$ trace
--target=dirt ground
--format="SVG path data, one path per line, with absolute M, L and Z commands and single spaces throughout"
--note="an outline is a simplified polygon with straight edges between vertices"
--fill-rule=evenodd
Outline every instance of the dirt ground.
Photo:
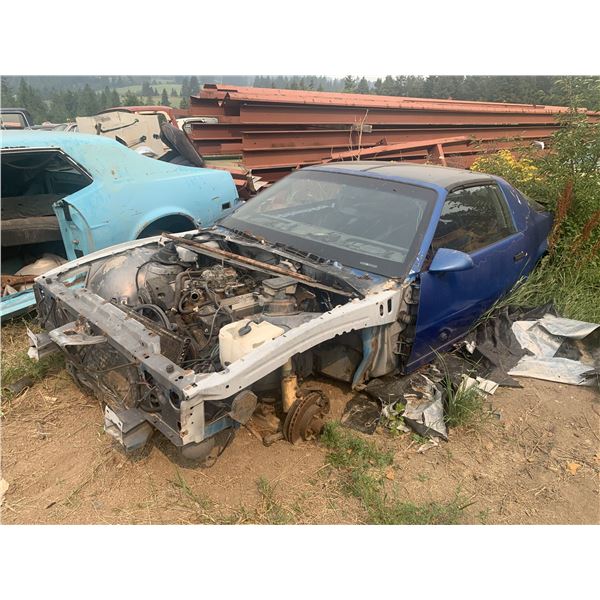
M 99 403 L 79 390 L 63 369 L 42 379 L 19 396 L 2 401 L 2 476 L 9 484 L 0 514 L 3 524 L 63 523 L 112 524 L 139 523 L 363 523 L 367 517 L 358 500 L 344 493 L 327 461 L 327 449 L 317 442 L 294 446 L 282 441 L 267 448 L 244 427 L 212 468 L 200 469 L 179 465 L 169 444 L 157 433 L 146 449 L 134 457 L 126 457 L 103 431 L 103 418 Z M 394 453 L 393 472 L 387 476 L 399 497 L 413 503 L 447 502 L 459 495 L 467 501 L 460 520 L 465 523 L 516 524 L 592 524 L 600 522 L 600 399 L 596 390 L 521 378 L 523 389 L 500 388 L 490 399 L 497 417 L 477 427 L 451 429 L 449 442 L 418 454 L 419 442 L 410 434 L 394 435 L 379 430 L 368 438 Z M 339 418 L 351 393 L 329 382 L 320 382 L 332 401 L 332 418 Z M 3 331 L 3 352 L 21 352 L 27 345 L 23 327 Z

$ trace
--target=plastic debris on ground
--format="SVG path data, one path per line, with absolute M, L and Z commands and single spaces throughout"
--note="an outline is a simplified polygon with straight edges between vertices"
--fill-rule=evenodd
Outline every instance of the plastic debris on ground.
M 479 325 L 458 346 L 456 351 L 438 356 L 433 363 L 408 376 L 373 379 L 364 387 L 364 392 L 354 397 L 347 406 L 341 422 L 346 426 L 371 435 L 380 423 L 393 430 L 408 431 L 408 427 L 419 434 L 437 442 L 424 444 L 418 451 L 424 451 L 436 445 L 439 439 L 448 440 L 444 414 L 445 386 L 451 386 L 454 390 L 474 387 L 486 394 L 494 394 L 499 386 L 522 387 L 512 376 L 525 376 L 578 385 L 597 385 L 600 372 L 600 325 L 562 318 L 555 315 L 551 306 L 543 306 L 530 310 L 514 307 L 505 307 Z
M 31 387 L 34 383 L 33 377 L 28 376 L 24 376 L 15 382 L 11 384 L 9 384 L 3 387 L 10 392 L 15 396 L 19 395 L 25 390 Z
M 466 375 L 463 375 L 463 379 L 460 387 L 465 390 L 474 387 L 478 388 L 479 390 L 488 394 L 494 394 L 499 386 L 496 382 L 489 380 L 483 378 L 478 376 L 474 378 L 470 377 Z
M 342 425 L 367 434 L 374 434 L 380 419 L 381 409 L 378 403 L 363 394 L 358 394 L 348 402 L 341 420 Z
M 522 357 L 508 373 L 510 375 L 529 377 L 568 384 L 589 386 L 598 385 L 600 368 L 600 325 L 591 323 L 557 317 L 546 313 L 542 318 L 534 321 L 518 321 L 513 323 L 512 330 L 523 349 L 531 353 Z
M 508 306 L 497 311 L 466 336 L 462 344 L 466 351 L 470 353 L 474 359 L 479 359 L 488 364 L 488 369 L 478 374 L 497 383 L 501 386 L 510 387 L 522 387 L 519 382 L 507 373 L 528 353 L 519 342 L 512 327 L 515 322 L 539 319 L 553 310 L 549 305 L 530 310 Z
M 381 419 L 390 428 L 406 431 L 406 425 L 421 435 L 427 437 L 439 437 L 447 441 L 447 430 L 444 417 L 443 390 L 441 383 L 443 377 L 440 371 L 433 365 L 429 365 L 425 369 L 405 377 L 381 379 L 373 379 L 365 388 L 365 393 L 380 403 L 381 407 Z
M 422 373 L 418 373 L 413 376 L 411 384 L 412 393 L 405 393 L 404 397 L 406 404 L 403 416 L 404 422 L 421 435 L 425 436 L 440 437 L 447 441 L 447 430 L 444 417 L 444 410 L 442 392 L 438 384 L 442 381 L 443 377 L 436 367 L 432 366 L 427 372 L 429 377 Z

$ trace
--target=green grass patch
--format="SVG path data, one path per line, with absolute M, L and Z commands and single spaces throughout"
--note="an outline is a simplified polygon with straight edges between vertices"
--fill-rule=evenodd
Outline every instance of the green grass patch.
M 550 303 L 554 305 L 560 315 L 569 318 L 596 323 L 600 322 L 600 259 L 591 256 L 587 261 L 578 261 L 576 256 L 563 256 L 549 256 L 544 258 L 541 263 L 522 284 L 517 286 L 502 302 L 502 306 L 511 305 L 527 307 L 534 307 Z
M 176 468 L 175 477 L 170 482 L 174 489 L 179 493 L 181 506 L 190 511 L 193 516 L 193 520 L 198 523 L 205 524 L 214 524 L 218 523 L 212 513 L 214 509 L 213 502 L 207 498 L 199 495 L 194 491 L 180 471 Z
M 460 387 L 455 390 L 446 378 L 447 407 L 446 405 L 446 422 L 449 427 L 468 426 L 478 425 L 484 422 L 490 414 L 485 408 L 483 394 L 478 388 L 474 386 L 467 389 Z
M 320 440 L 331 450 L 328 457 L 330 464 L 336 467 L 359 467 L 362 469 L 366 469 L 372 466 L 382 467 L 393 464 L 393 457 L 389 452 L 381 451 L 371 442 L 358 437 L 334 422 L 328 422 L 325 427 Z
M 4 388 L 27 376 L 34 384 L 48 375 L 60 371 L 64 366 L 64 358 L 61 352 L 49 355 L 38 361 L 32 360 L 27 354 L 29 344 L 26 332 L 26 326 L 38 331 L 37 325 L 28 318 L 6 324 L 2 328 L 2 348 L 0 366 L 2 393 L 3 399 L 10 399 L 13 394 Z
M 419 504 L 403 501 L 398 498 L 395 491 L 385 491 L 385 469 L 390 469 L 393 464 L 393 457 L 390 452 L 380 449 L 373 442 L 363 439 L 343 428 L 339 423 L 328 422 L 320 439 L 329 450 L 328 462 L 339 474 L 343 491 L 357 498 L 365 510 L 368 522 L 372 524 L 456 524 L 460 522 L 464 504 L 458 496 L 446 504 L 434 502 Z
M 270 524 L 286 524 L 291 522 L 290 516 L 288 512 L 280 503 L 276 498 L 273 486 L 266 478 L 262 477 L 257 480 L 257 486 L 261 499 L 262 506 L 259 511 L 263 515 L 261 521 Z
M 462 512 L 466 506 L 458 496 L 446 503 L 431 502 L 423 504 L 395 501 L 380 503 L 370 509 L 369 513 L 371 521 L 376 524 L 394 525 L 398 524 L 407 525 L 452 525 L 461 523 Z
M 297 500 L 294 507 L 289 509 L 282 504 L 276 496 L 275 491 L 275 486 L 265 478 L 261 476 L 256 483 L 259 496 L 259 500 L 258 504 L 250 509 L 243 505 L 240 506 L 230 513 L 220 516 L 218 521 L 222 524 L 262 524 L 275 525 L 290 524 L 294 522 L 294 515 L 302 513 L 299 501 Z

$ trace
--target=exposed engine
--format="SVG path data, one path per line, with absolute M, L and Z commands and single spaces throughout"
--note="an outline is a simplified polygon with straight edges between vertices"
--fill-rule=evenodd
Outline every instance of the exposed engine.
M 289 276 L 272 277 L 267 274 L 243 268 L 236 268 L 170 242 L 157 250 L 139 249 L 130 253 L 128 257 L 117 256 L 107 260 L 89 276 L 88 288 L 114 303 L 161 336 L 161 346 L 165 355 L 180 366 L 206 373 L 221 370 L 240 356 L 240 348 L 247 346 L 250 350 L 261 342 L 279 335 L 289 328 L 285 317 L 307 318 L 309 313 L 322 312 L 330 307 L 330 299 L 326 293 L 320 303 L 315 293 Z M 239 324 L 238 328 L 225 328 L 229 324 Z M 113 276 L 117 268 L 119 277 Z

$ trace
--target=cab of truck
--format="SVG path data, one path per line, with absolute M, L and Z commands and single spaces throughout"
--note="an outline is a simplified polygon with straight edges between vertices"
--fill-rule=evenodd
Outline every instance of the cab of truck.
M 0 108 L 0 129 L 30 129 L 33 125 L 33 120 L 28 110 L 21 108 Z

